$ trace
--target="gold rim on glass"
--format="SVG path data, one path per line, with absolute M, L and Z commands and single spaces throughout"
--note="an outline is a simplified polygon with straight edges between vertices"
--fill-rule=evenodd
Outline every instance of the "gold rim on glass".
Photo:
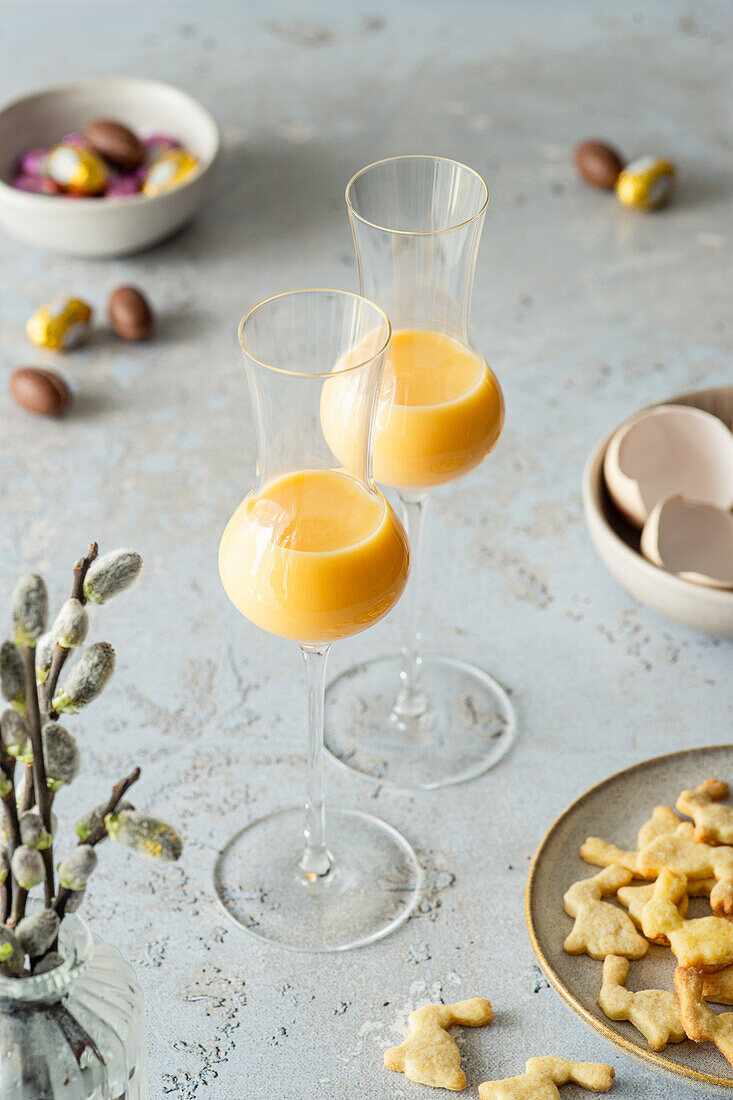
M 302 378 L 326 378 L 355 371 L 366 366 L 385 352 L 389 345 L 392 333 L 391 323 L 386 313 L 377 304 L 361 295 L 352 292 L 337 290 L 330 288 L 303 288 L 271 295 L 262 300 L 248 310 L 242 318 L 238 327 L 238 338 L 242 351 L 254 362 L 266 369 L 288 376 Z M 261 308 L 271 302 L 284 298 L 316 294 L 321 294 L 353 299 L 365 303 L 382 319 L 386 328 L 386 336 L 379 348 L 362 361 L 352 364 L 347 367 L 320 372 L 303 372 L 291 370 L 266 362 L 255 355 L 247 346 L 244 339 L 244 328 L 249 318 Z
M 581 804 L 601 788 L 628 772 L 634 771 L 641 766 L 690 754 L 733 747 L 725 744 L 697 747 L 664 754 L 638 762 L 611 774 L 588 789 L 568 805 L 554 820 L 542 837 L 530 864 L 525 892 L 525 918 L 531 946 L 546 976 L 555 990 L 583 1019 L 605 1038 L 631 1055 L 640 1058 L 665 1071 L 697 1081 L 733 1089 L 733 1079 L 711 1075 L 663 1058 L 657 1053 L 643 1047 L 620 1035 L 584 1007 L 565 985 L 548 960 L 539 942 L 532 915 L 535 872 L 544 849 L 555 828 Z
M 376 229 L 402 236 L 431 236 L 459 229 L 471 223 L 485 213 L 489 200 L 489 189 L 483 177 L 474 169 L 462 162 L 451 158 L 430 154 L 404 154 L 404 155 L 382 158 L 359 169 L 350 179 L 345 190 L 345 201 L 350 214 L 364 224 Z M 358 213 L 351 201 L 350 194 L 352 186 L 359 177 L 370 170 L 380 165 L 401 160 L 429 160 L 454 165 L 468 172 L 478 180 L 484 192 L 484 200 L 476 213 L 460 222 L 439 229 L 423 230 L 406 230 L 388 227 L 371 221 Z

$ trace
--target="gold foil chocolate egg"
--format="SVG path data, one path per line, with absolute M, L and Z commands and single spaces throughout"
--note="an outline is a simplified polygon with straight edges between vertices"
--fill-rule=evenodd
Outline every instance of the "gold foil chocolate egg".
M 672 163 L 656 156 L 645 155 L 629 163 L 620 173 L 615 185 L 616 195 L 623 204 L 629 207 L 645 210 L 657 209 L 667 202 L 673 190 L 675 179 L 675 168 Z
M 28 321 L 26 327 L 27 336 L 32 343 L 40 347 L 52 350 L 67 350 L 79 346 L 87 338 L 92 314 L 92 310 L 83 300 L 66 296 L 59 296 L 39 309 Z
M 198 159 L 185 149 L 173 149 L 159 157 L 150 167 L 145 177 L 142 187 L 142 192 L 149 196 L 155 195 L 180 185 L 194 172 L 198 165 Z
M 46 175 L 55 183 L 65 191 L 82 196 L 91 196 L 101 193 L 107 185 L 108 173 L 105 163 L 99 155 L 91 150 L 62 143 L 51 149 L 46 159 L 45 166 Z

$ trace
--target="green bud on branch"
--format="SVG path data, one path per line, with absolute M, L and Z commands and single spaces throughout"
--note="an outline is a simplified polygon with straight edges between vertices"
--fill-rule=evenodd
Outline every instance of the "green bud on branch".
M 84 585 L 84 595 L 86 599 L 101 605 L 131 585 L 139 574 L 142 566 L 142 559 L 139 553 L 130 549 L 118 549 L 107 553 L 98 558 L 89 568 Z
M 19 886 L 28 891 L 43 881 L 44 877 L 44 864 L 42 856 L 36 849 L 22 845 L 17 848 L 13 854 L 11 862 L 12 873 Z
M 50 790 L 57 791 L 62 785 L 70 783 L 78 773 L 80 764 L 78 747 L 74 738 L 63 726 L 55 722 L 47 722 L 42 729 L 42 734 L 47 784 Z
M 182 853 L 182 840 L 171 826 L 143 812 L 132 810 L 124 810 L 118 813 L 108 814 L 105 820 L 106 829 L 110 838 L 140 855 L 150 858 L 176 862 Z
M 54 941 L 57 935 L 60 923 L 58 915 L 51 909 L 44 909 L 23 918 L 16 927 L 15 934 L 22 951 L 33 958 L 44 954 Z
M 38 640 L 36 644 L 36 677 L 38 683 L 43 683 L 46 679 L 50 670 L 54 651 L 56 643 L 54 633 L 51 631 L 42 635 Z
M 107 809 L 107 802 L 97 806 L 90 810 L 79 819 L 76 824 L 75 829 L 80 841 L 84 842 L 104 820 L 105 813 Z M 118 811 L 134 809 L 133 805 L 126 801 L 121 801 L 118 806 Z
M 8 875 L 10 872 L 10 862 L 7 850 L 5 847 L 0 848 L 0 884 L 4 883 L 7 879 Z
M 32 749 L 29 733 L 25 717 L 13 709 L 7 708 L 0 716 L 0 740 L 7 755 L 23 763 L 31 763 L 33 758 Z
M 66 601 L 62 607 L 54 623 L 52 634 L 60 646 L 66 649 L 77 648 L 84 642 L 88 629 L 89 622 L 86 610 L 79 600 L 73 598 Z
M 81 891 L 85 889 L 90 875 L 97 865 L 97 856 L 93 847 L 83 844 L 72 849 L 68 856 L 59 864 L 58 869 L 60 886 L 71 891 Z
M 4 925 L 0 925 L 0 967 L 7 974 L 15 975 L 19 974 L 23 966 L 24 958 L 24 953 L 13 931 Z
M 46 628 L 48 609 L 48 600 L 46 586 L 40 575 L 29 572 L 19 579 L 12 596 L 12 614 L 15 644 L 23 646 L 32 646 Z
M 24 670 L 22 658 L 15 644 L 9 640 L 5 640 L 0 647 L 0 686 L 3 696 L 16 709 L 22 712 L 25 708 L 26 698 L 26 692 Z
M 64 961 L 64 957 L 57 952 L 48 952 L 43 958 L 35 967 L 33 973 L 34 976 L 50 972 L 60 966 Z
M 74 713 L 97 697 L 101 692 L 114 671 L 115 657 L 114 649 L 109 643 L 99 642 L 92 645 L 82 651 L 52 703 L 54 710 L 59 713 Z

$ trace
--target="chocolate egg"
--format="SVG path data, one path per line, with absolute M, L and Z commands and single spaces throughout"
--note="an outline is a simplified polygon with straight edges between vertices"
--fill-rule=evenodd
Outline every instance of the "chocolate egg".
M 62 295 L 41 307 L 27 322 L 26 331 L 29 340 L 37 346 L 53 350 L 69 350 L 84 342 L 88 334 L 92 314 L 92 310 L 83 300 Z
M 174 149 L 160 156 L 150 167 L 145 177 L 142 188 L 143 193 L 150 196 L 155 195 L 180 185 L 195 171 L 198 165 L 198 159 L 185 149 Z
M 645 210 L 657 209 L 667 202 L 673 190 L 675 179 L 675 169 L 672 163 L 656 156 L 647 155 L 637 158 L 626 166 L 620 174 L 615 185 L 616 195 L 623 204 L 630 207 Z
M 16 402 L 25 409 L 38 415 L 57 416 L 64 412 L 71 400 L 70 391 L 61 376 L 54 371 L 38 368 L 26 367 L 15 370 L 10 379 L 10 391 Z
M 83 135 L 95 151 L 119 168 L 134 169 L 142 164 L 145 154 L 145 147 L 135 133 L 121 123 L 108 119 L 94 119 L 84 128 Z
M 153 315 L 147 300 L 141 292 L 132 286 L 123 286 L 118 288 L 111 294 L 109 302 L 109 315 L 112 326 L 117 335 L 126 340 L 143 340 L 149 337 L 153 328 Z
M 91 196 L 101 193 L 106 187 L 108 176 L 107 168 L 104 162 L 94 151 L 67 144 L 59 144 L 49 151 L 45 164 L 45 170 L 48 177 L 61 188 L 70 193 L 82 196 Z
M 574 157 L 576 168 L 584 180 L 594 186 L 603 189 L 612 190 L 623 167 L 623 163 L 617 151 L 613 147 L 598 141 L 590 140 L 580 143 L 575 150 Z

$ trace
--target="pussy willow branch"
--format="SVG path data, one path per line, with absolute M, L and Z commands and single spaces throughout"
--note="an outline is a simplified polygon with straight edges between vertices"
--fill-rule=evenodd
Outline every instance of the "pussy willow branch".
M 36 649 L 35 644 L 31 646 L 21 646 L 20 650 L 24 666 L 26 686 L 26 716 L 33 753 L 33 774 L 36 803 L 44 826 L 49 835 L 52 836 L 51 809 L 52 799 L 47 782 L 41 730 L 41 720 L 37 687 L 35 663 Z M 45 871 L 44 893 L 46 908 L 52 904 L 55 892 L 52 848 L 48 847 L 42 854 Z M 14 898 L 13 913 L 17 910 Z
M 102 813 L 100 822 L 85 840 L 80 840 L 78 844 L 85 844 L 93 847 L 106 838 L 107 834 L 105 819 L 107 815 L 113 813 L 117 806 L 131 786 L 138 781 L 142 770 L 137 766 L 129 775 L 116 783 L 113 788 L 108 801 Z M 54 906 L 59 918 L 63 918 L 68 900 L 72 891 L 62 886 L 59 890 Z
M 14 782 L 15 761 L 7 755 L 2 763 L 2 769 L 11 783 L 11 789 L 3 800 L 4 809 L 8 833 L 8 842 L 7 847 L 8 859 L 12 861 L 12 856 L 17 847 L 21 845 L 21 840 Z M 0 921 L 5 924 L 9 917 L 12 901 L 17 885 L 13 879 L 12 872 L 8 870 L 8 875 L 0 890 Z
M 51 664 L 47 677 L 42 686 L 42 697 L 44 710 L 50 718 L 55 719 L 59 715 L 52 709 L 52 701 L 63 666 L 69 654 L 69 650 L 57 644 L 54 648 Z M 73 568 L 73 578 L 70 598 L 79 600 L 83 605 L 87 602 L 84 593 L 84 582 L 89 568 L 98 555 L 98 544 L 94 541 L 89 547 L 86 556 L 77 560 Z
M 20 814 L 30 809 L 35 805 L 35 792 L 33 776 L 33 767 L 31 763 L 24 765 L 24 778 L 23 791 L 19 807 Z

